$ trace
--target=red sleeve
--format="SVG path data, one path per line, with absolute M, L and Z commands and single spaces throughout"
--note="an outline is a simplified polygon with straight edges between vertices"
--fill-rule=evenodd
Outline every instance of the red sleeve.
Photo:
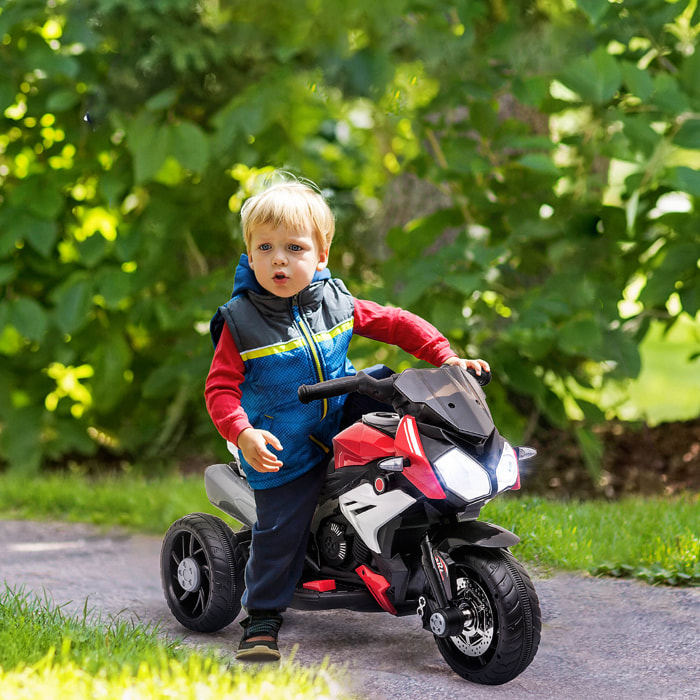
M 450 348 L 448 340 L 432 325 L 417 315 L 399 308 L 382 306 L 374 302 L 355 299 L 353 332 L 361 336 L 397 346 L 418 358 L 437 366 L 456 354 Z
M 221 336 L 216 348 L 205 386 L 205 399 L 208 412 L 219 433 L 228 441 L 237 444 L 238 435 L 246 428 L 252 427 L 244 410 L 241 405 L 241 391 L 240 386 L 244 380 L 244 363 L 228 328 L 224 326 Z

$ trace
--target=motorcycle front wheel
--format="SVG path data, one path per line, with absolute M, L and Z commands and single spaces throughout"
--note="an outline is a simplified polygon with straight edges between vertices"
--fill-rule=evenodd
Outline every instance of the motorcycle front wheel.
M 171 525 L 164 539 L 161 551 L 161 580 L 166 601 L 174 617 L 186 628 L 199 632 L 215 632 L 229 625 L 241 610 L 241 599 L 244 587 L 245 550 L 233 532 L 224 521 L 214 515 L 194 513 L 181 518 Z
M 524 671 L 534 658 L 540 641 L 541 615 L 538 598 L 534 587 L 524 567 L 508 551 L 497 549 L 478 549 L 460 548 L 449 553 L 455 563 L 455 578 L 456 604 L 465 616 L 465 625 L 460 635 L 435 638 L 440 653 L 451 668 L 460 676 L 472 682 L 489 685 L 499 685 L 512 680 Z

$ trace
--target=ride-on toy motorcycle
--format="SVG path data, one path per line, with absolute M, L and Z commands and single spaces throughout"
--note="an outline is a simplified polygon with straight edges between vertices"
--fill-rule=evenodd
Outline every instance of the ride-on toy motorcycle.
M 328 476 L 313 520 L 304 573 L 298 585 L 291 608 L 307 610 L 342 608 L 358 611 L 384 611 L 394 615 L 419 614 L 424 628 L 433 634 L 440 653 L 452 669 L 465 679 L 482 684 L 502 684 L 518 676 L 533 660 L 540 640 L 541 618 L 537 592 L 523 567 L 507 550 L 520 541 L 516 534 L 477 519 L 483 505 L 501 492 L 519 487 L 519 461 L 534 455 L 534 450 L 512 447 L 496 430 L 482 389 L 475 377 L 458 367 L 411 369 L 381 380 L 363 373 L 299 388 L 299 398 L 306 403 L 356 391 L 392 405 L 395 412 L 369 413 L 336 435 Z M 236 534 L 219 517 L 191 513 L 172 524 L 165 537 L 161 555 L 161 575 L 166 600 L 177 621 L 193 631 L 214 632 L 230 624 L 240 613 L 244 571 L 255 514 L 253 493 L 235 462 L 207 467 L 204 479 L 210 502 L 243 524 Z M 491 376 L 483 372 L 480 378 L 485 384 Z

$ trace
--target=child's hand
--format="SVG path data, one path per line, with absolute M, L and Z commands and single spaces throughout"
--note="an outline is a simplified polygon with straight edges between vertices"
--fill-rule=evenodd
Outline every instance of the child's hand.
M 277 450 L 283 450 L 282 446 L 278 439 L 270 432 L 253 428 L 247 428 L 238 435 L 238 447 L 242 453 L 246 461 L 258 472 L 277 472 L 284 465 L 274 454 L 267 449 L 268 444 Z
M 488 363 L 480 358 L 475 360 L 459 358 L 458 356 L 454 356 L 445 360 L 445 364 L 450 365 L 457 365 L 465 369 L 472 369 L 476 372 L 477 376 L 481 376 L 482 370 L 490 373 L 490 367 Z

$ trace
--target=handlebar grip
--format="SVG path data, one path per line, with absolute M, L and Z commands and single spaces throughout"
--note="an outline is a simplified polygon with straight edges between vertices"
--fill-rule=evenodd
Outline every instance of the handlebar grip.
M 325 399 L 350 393 L 358 389 L 360 379 L 359 374 L 351 376 L 337 378 L 313 385 L 301 385 L 298 389 L 298 398 L 302 403 L 307 404 L 315 400 Z
M 479 385 L 483 387 L 490 383 L 492 377 L 492 373 L 483 369 L 482 370 L 480 375 L 477 375 L 476 371 L 471 368 L 467 370 L 477 381 Z
M 303 385 L 298 388 L 298 398 L 303 404 L 314 400 L 325 399 L 355 392 L 372 397 L 381 402 L 390 403 L 393 395 L 393 385 L 396 374 L 379 380 L 361 370 L 355 375 L 328 380 L 314 385 Z

